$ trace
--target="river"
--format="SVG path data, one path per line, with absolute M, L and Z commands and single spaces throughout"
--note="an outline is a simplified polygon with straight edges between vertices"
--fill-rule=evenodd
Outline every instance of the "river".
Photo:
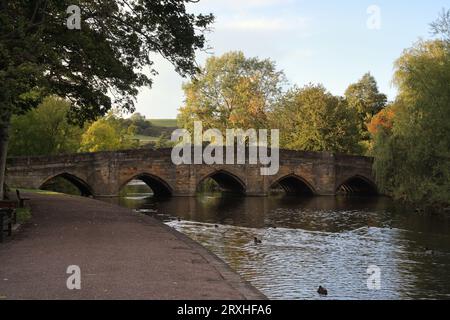
M 124 196 L 116 200 L 120 204 L 161 220 L 168 225 L 187 235 L 207 248 L 222 259 L 239 274 L 271 299 L 450 299 L 450 217 L 443 215 L 428 215 L 406 208 L 386 197 L 317 197 L 305 198 L 277 195 L 266 198 L 249 198 L 219 194 L 203 194 L 196 197 L 155 200 L 146 189 L 140 190 L 140 183 L 133 182 Z M 328 288 L 328 296 L 324 298 L 317 294 L 318 285 Z M 380 271 L 371 276 L 368 271 Z M 255 243 L 255 236 L 262 243 Z

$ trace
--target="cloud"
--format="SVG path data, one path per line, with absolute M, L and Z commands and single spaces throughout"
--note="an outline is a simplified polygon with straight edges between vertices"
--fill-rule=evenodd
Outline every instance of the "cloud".
M 308 19 L 298 17 L 285 19 L 268 17 L 261 17 L 257 18 L 249 17 L 234 17 L 236 18 L 226 19 L 222 21 L 218 21 L 215 27 L 218 29 L 234 30 L 249 31 L 278 31 L 301 30 L 305 30 L 308 26 Z
M 202 0 L 195 6 L 200 7 L 204 6 L 207 7 L 212 7 L 223 9 L 235 10 L 264 8 L 268 7 L 285 5 L 292 4 L 295 0 Z

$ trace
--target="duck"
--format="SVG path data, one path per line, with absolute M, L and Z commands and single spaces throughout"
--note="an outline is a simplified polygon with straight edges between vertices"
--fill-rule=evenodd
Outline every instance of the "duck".
M 328 295 L 328 293 L 327 289 L 323 288 L 325 287 L 319 286 L 318 290 L 317 291 L 319 295 L 323 295 L 324 296 Z
M 254 243 L 257 244 L 262 244 L 262 240 L 261 240 L 256 237 L 254 237 Z
M 215 228 L 219 228 L 219 224 L 218 226 L 216 223 Z
M 433 255 L 434 253 L 435 252 L 431 249 L 427 247 L 425 249 L 425 253 L 429 255 Z

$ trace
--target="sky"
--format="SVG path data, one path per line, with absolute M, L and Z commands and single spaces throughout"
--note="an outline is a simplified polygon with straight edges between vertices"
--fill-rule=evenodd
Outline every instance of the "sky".
M 444 8 L 450 9 L 449 0 L 339 0 L 201 0 L 188 6 L 188 11 L 194 13 L 213 13 L 216 19 L 211 32 L 206 35 L 210 49 L 208 53 L 199 52 L 196 59 L 201 66 L 210 55 L 220 55 L 230 51 L 242 51 L 248 57 L 268 58 L 275 62 L 278 69 L 285 72 L 290 85 L 302 86 L 311 83 L 321 83 L 331 92 L 336 95 L 343 95 L 348 85 L 355 82 L 367 72 L 371 72 L 376 79 L 381 91 L 387 94 L 390 100 L 395 99 L 396 89 L 392 85 L 393 65 L 405 49 L 410 47 L 421 38 L 426 39 L 431 37 L 429 25 Z M 137 98 L 137 111 L 152 119 L 175 118 L 184 100 L 182 83 L 189 80 L 177 74 L 170 63 L 159 57 L 155 57 L 155 67 L 159 74 L 154 79 L 153 87 L 142 89 Z

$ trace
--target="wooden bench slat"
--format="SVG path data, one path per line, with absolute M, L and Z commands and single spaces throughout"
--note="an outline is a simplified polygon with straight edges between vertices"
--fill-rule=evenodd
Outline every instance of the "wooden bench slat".
M 19 208 L 23 208 L 25 204 L 25 201 L 29 201 L 31 199 L 27 198 L 22 198 L 20 194 L 20 192 L 17 188 L 16 190 L 16 193 L 19 204 Z
M 3 242 L 5 229 L 5 223 L 7 227 L 7 232 L 8 236 L 12 236 L 12 226 L 16 219 L 16 210 L 14 209 L 7 208 L 4 208 L 0 209 L 0 243 Z

